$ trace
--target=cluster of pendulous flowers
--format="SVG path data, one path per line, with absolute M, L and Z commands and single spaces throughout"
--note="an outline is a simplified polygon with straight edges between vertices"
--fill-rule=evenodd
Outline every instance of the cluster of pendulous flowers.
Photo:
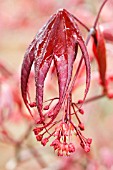
M 80 144 L 85 151 L 89 153 L 90 149 L 91 139 L 86 139 L 81 133 L 84 129 L 84 125 L 79 118 L 79 113 L 83 114 L 82 106 L 84 102 L 89 89 L 90 81 L 90 64 L 87 49 L 75 20 L 74 16 L 68 12 L 64 9 L 60 9 L 57 13 L 53 15 L 47 23 L 42 29 L 36 36 L 27 50 L 24 59 L 22 67 L 21 76 L 21 86 L 22 96 L 27 107 L 29 111 L 35 120 L 38 127 L 35 128 L 34 131 L 37 141 L 41 141 L 41 142 L 44 147 L 51 137 L 55 138 L 50 146 L 53 146 L 54 150 L 58 150 L 58 155 L 62 155 L 64 154 L 68 155 L 73 152 L 75 152 L 75 147 L 72 141 L 72 134 L 78 137 L 80 141 Z M 45 102 L 50 102 L 49 105 L 44 106 L 43 95 L 44 81 L 53 61 L 56 71 L 58 80 L 59 92 L 59 97 L 56 97 Z M 86 88 L 84 94 L 83 100 L 80 100 L 76 103 L 72 101 L 72 93 L 75 83 L 77 77 L 80 69 L 83 63 L 83 60 L 86 67 Z M 36 96 L 36 101 L 32 103 L 28 101 L 29 96 L 28 91 L 27 85 L 31 68 L 34 63 L 35 76 Z M 76 60 L 78 49 L 79 46 L 82 54 L 76 70 L 75 74 L 72 79 L 74 61 Z M 32 113 L 30 107 L 37 107 L 39 117 L 37 119 Z M 76 125 L 73 120 L 75 115 L 77 122 Z M 57 101 L 53 106 L 52 103 L 57 100 Z
M 68 155 L 76 150 L 75 148 L 75 144 L 72 142 L 75 136 L 79 139 L 81 147 L 87 152 L 91 151 L 90 150 L 90 146 L 92 141 L 89 137 L 88 139 L 83 136 L 82 132 L 84 129 L 84 125 L 80 118 L 79 114 L 84 114 L 82 107 L 85 101 L 87 94 L 89 90 L 90 82 L 90 64 L 89 57 L 86 46 L 88 43 L 91 35 L 93 39 L 93 49 L 92 49 L 97 61 L 101 84 L 103 88 L 103 94 L 99 97 L 106 96 L 112 99 L 113 95 L 108 93 L 108 87 L 106 75 L 106 50 L 104 38 L 106 38 L 106 34 L 101 30 L 99 26 L 96 28 L 100 13 L 103 7 L 107 0 L 105 0 L 101 6 L 96 19 L 91 30 L 81 22 L 74 16 L 70 13 L 64 9 L 59 10 L 56 14 L 53 15 L 47 23 L 42 29 L 36 36 L 30 45 L 25 54 L 21 72 L 21 90 L 23 99 L 25 104 L 31 115 L 35 121 L 37 126 L 34 130 L 36 137 L 37 141 L 41 141 L 41 142 L 44 147 L 49 140 L 51 142 L 50 146 L 54 148 L 60 156 L 64 155 Z M 59 94 L 55 97 L 44 101 L 45 80 L 52 67 L 55 71 L 58 82 Z M 84 98 L 77 101 L 73 101 L 73 93 L 72 93 L 76 86 L 76 79 L 80 76 L 81 72 L 86 69 L 86 85 L 83 97 Z M 35 84 L 35 88 L 36 92 L 35 101 L 31 102 L 30 96 L 28 88 L 28 82 L 32 66 L 34 64 Z M 77 21 L 85 27 L 89 33 L 85 44 L 79 29 L 75 21 Z M 77 55 L 78 53 L 78 47 L 81 51 L 81 57 Z M 36 107 L 35 115 L 31 109 L 32 107 Z M 73 64 L 77 61 L 76 65 Z M 50 102 L 46 105 L 44 104 Z

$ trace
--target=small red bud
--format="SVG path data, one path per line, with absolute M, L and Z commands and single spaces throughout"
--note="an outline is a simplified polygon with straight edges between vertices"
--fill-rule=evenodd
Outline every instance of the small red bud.
M 85 145 L 84 148 L 85 152 L 89 152 L 90 150 L 90 146 L 89 145 Z
M 92 143 L 92 139 L 90 138 L 88 138 L 87 141 L 88 144 L 91 144 Z
M 78 127 L 81 128 L 79 129 L 83 131 L 85 128 L 84 129 L 84 124 L 83 123 L 79 123 Z
M 111 99 L 113 99 L 113 93 L 109 93 L 111 94 L 108 94 L 108 98 Z
M 34 103 L 30 103 L 29 106 L 32 107 L 36 107 L 36 102 L 32 102 Z
M 34 128 L 33 131 L 35 135 L 37 135 L 43 130 L 40 128 Z
M 43 136 L 44 135 L 40 134 L 36 136 L 37 141 L 41 141 L 43 137 Z
M 84 110 L 83 109 L 79 109 L 79 112 L 82 114 L 84 114 Z
M 69 150 L 70 153 L 75 152 L 75 148 L 73 144 L 71 143 L 70 142 L 68 146 Z
M 45 138 L 43 139 L 42 139 L 41 143 L 44 147 L 46 145 L 49 140 L 47 139 L 49 138 Z
M 63 153 L 60 153 L 60 150 L 58 153 L 58 156 L 63 156 Z
M 47 105 L 42 109 L 44 110 L 48 110 L 49 109 L 49 105 Z
M 82 104 L 83 102 L 83 100 L 78 100 L 78 104 Z

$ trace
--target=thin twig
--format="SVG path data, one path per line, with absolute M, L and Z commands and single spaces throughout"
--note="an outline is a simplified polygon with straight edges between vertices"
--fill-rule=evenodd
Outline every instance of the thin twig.
M 95 29 L 100 16 L 102 10 L 105 4 L 108 0 L 104 0 L 104 1 L 101 6 L 99 10 L 96 18 L 94 23 L 93 28 Z
M 42 168 L 48 167 L 47 166 L 46 162 L 42 159 L 42 156 L 41 156 L 36 148 L 30 145 L 26 145 L 29 147 L 30 151 L 39 164 L 41 167 Z
M 101 95 L 94 96 L 86 100 L 85 100 L 84 104 L 88 104 L 86 103 L 92 102 L 96 100 L 100 99 L 106 96 L 105 94 L 99 94 Z

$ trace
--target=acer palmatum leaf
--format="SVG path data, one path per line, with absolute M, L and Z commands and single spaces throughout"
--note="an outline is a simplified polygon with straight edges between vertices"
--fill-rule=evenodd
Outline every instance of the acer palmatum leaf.
M 98 30 L 97 28 L 96 33 L 94 39 L 95 40 L 93 44 L 93 51 L 94 53 L 98 64 L 100 77 L 101 83 L 102 87 L 103 85 L 104 91 L 105 93 L 107 89 L 106 88 L 106 51 L 105 42 L 102 31 L 101 30 L 99 26 L 98 25 Z
M 90 65 L 88 53 L 84 42 L 79 29 L 77 25 L 73 16 L 68 12 L 64 9 L 60 9 L 56 14 L 54 14 L 36 37 L 31 44 L 26 53 L 24 59 L 21 72 L 21 86 L 22 96 L 25 103 L 32 116 L 33 116 L 30 109 L 30 106 L 36 106 L 39 114 L 39 119 L 34 118 L 37 124 L 41 124 L 41 127 L 38 127 L 38 129 L 35 129 L 35 134 L 37 134 L 37 139 L 44 145 L 46 144 L 51 136 L 54 135 L 55 131 L 51 134 L 47 132 L 59 122 L 62 130 L 62 124 L 64 121 L 68 131 L 75 131 L 78 135 L 80 140 L 83 145 L 81 145 L 84 149 L 87 144 L 88 146 L 88 152 L 89 150 L 90 144 L 88 144 L 86 139 L 82 135 L 80 131 L 81 129 L 81 124 L 84 126 L 78 117 L 74 107 L 80 110 L 78 105 L 73 105 L 72 100 L 72 91 L 83 60 L 85 64 L 86 68 L 86 87 L 84 96 L 82 105 L 83 104 L 89 89 L 90 81 Z M 58 102 L 53 106 L 49 109 L 50 105 L 46 107 L 43 107 L 44 86 L 44 82 L 52 61 L 54 61 L 54 65 L 56 69 L 58 80 L 59 91 L 59 95 L 57 98 Z M 35 81 L 36 91 L 36 100 L 32 105 L 28 99 L 28 95 L 27 86 L 31 67 L 34 62 Z M 82 56 L 80 62 L 76 71 L 74 79 L 72 80 L 73 65 L 77 55 L 79 46 L 82 53 Z M 74 114 L 77 118 L 78 122 L 78 128 L 75 126 L 71 118 L 71 111 L 73 108 Z M 58 147 L 60 144 L 59 143 L 66 142 L 66 138 L 61 142 L 60 139 L 62 135 L 65 136 L 64 130 L 56 135 L 58 140 Z M 68 147 L 68 150 L 64 149 L 67 156 L 71 152 L 75 151 L 74 147 L 70 148 L 71 144 L 70 143 L 63 147 Z M 65 111 L 61 117 L 63 118 L 58 121 L 54 121 L 62 107 L 62 109 Z M 43 136 L 46 132 L 49 134 L 48 138 L 43 138 Z M 38 133 L 45 129 L 45 132 L 42 134 L 38 134 Z M 46 113 L 43 113 L 44 108 L 46 108 Z M 69 132 L 67 136 L 70 136 L 70 132 Z M 60 155 L 59 150 L 57 154 Z M 55 148 L 57 147 L 52 144 Z M 60 147 L 61 152 L 63 151 Z M 68 128 L 67 124 L 69 125 Z
M 22 66 L 21 73 L 21 91 L 24 102 L 29 111 L 32 116 L 33 116 L 30 110 L 28 101 L 27 96 L 28 98 L 27 85 L 28 81 L 30 72 L 31 70 L 31 68 L 35 58 L 35 55 L 37 55 L 37 49 L 38 51 L 37 47 L 38 48 L 37 44 L 40 44 L 41 39 L 45 40 L 44 39 L 44 36 L 48 35 L 47 34 L 47 28 L 48 30 L 50 26 L 53 18 L 55 17 L 53 16 L 48 22 L 37 35 L 33 41 L 32 41 L 25 54 Z M 40 47 L 39 48 L 40 50 Z

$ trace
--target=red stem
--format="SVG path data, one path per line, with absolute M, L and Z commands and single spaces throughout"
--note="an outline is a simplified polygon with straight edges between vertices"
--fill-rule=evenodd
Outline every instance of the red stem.
M 79 123 L 81 123 L 81 121 L 80 120 L 74 107 L 74 103 L 73 102 L 72 106 L 74 113 Z
M 93 28 L 95 29 L 100 16 L 102 10 L 105 4 L 108 0 L 104 0 L 104 1 L 101 6 L 99 10 L 96 18 L 94 23 Z
M 84 104 L 86 104 L 93 101 L 100 99 L 106 96 L 104 95 L 106 94 L 101 94 L 90 98 L 86 100 L 85 100 Z
M 70 15 L 81 25 L 89 32 L 90 30 L 85 24 L 72 14 Z

